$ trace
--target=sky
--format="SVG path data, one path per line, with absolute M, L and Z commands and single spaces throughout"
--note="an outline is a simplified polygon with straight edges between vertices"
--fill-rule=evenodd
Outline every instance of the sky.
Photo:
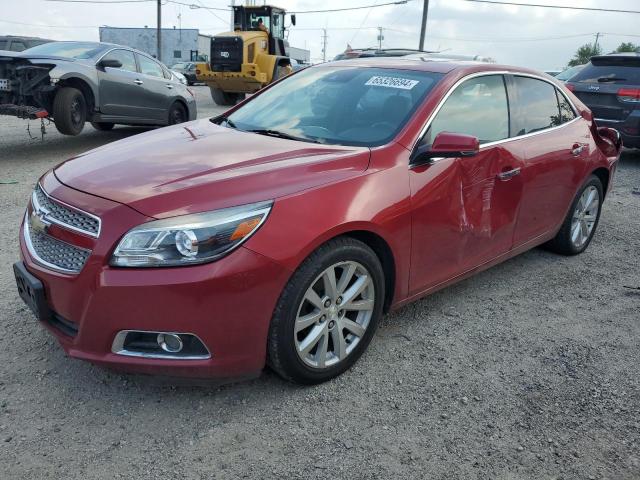
M 602 32 L 599 42 L 605 52 L 613 51 L 622 41 L 640 44 L 640 14 L 595 12 L 473 3 L 463 0 L 430 0 L 425 49 L 491 57 L 500 63 L 531 67 L 542 70 L 559 69 L 566 65 L 579 46 L 594 41 L 596 32 Z M 355 48 L 377 46 L 378 27 L 383 27 L 383 47 L 418 48 L 423 0 L 410 0 L 407 4 L 332 13 L 298 13 L 296 26 L 290 29 L 289 41 L 292 46 L 309 49 L 314 62 L 322 61 L 322 29 L 327 28 L 327 59 L 331 59 L 349 44 Z M 44 0 L 0 0 L 0 34 L 40 36 L 57 40 L 98 40 L 98 25 L 125 27 L 156 27 L 156 5 L 154 1 L 100 5 L 85 3 L 62 3 Z M 180 0 L 192 6 L 167 3 L 163 6 L 163 27 L 198 28 L 203 34 L 214 34 L 229 30 L 230 12 L 192 8 L 199 5 L 226 9 L 231 2 L 227 0 Z M 277 0 L 275 5 L 294 11 L 340 8 L 386 3 L 390 0 Z M 630 10 L 640 10 L 640 0 L 511 0 L 517 2 Z

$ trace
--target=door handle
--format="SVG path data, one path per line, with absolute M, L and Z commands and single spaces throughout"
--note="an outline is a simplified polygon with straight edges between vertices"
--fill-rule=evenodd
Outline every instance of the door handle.
M 497 175 L 498 179 L 502 181 L 506 181 L 520 174 L 521 172 L 521 168 L 516 168 L 506 171 L 502 172 Z
M 573 156 L 578 156 L 582 153 L 585 148 L 585 145 L 575 144 L 574 144 L 572 148 L 571 152 Z
M 166 87 L 169 89 L 173 89 L 173 86 L 170 84 L 166 84 Z
M 142 85 L 144 82 L 141 80 L 138 79 L 134 80 L 134 84 L 135 83 L 138 85 Z

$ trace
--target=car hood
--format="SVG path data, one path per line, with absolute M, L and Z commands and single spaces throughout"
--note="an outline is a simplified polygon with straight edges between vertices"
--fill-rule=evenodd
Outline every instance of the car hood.
M 29 60 L 36 59 L 53 60 L 57 61 L 76 62 L 76 59 L 65 57 L 47 55 L 29 54 L 27 50 L 20 52 L 0 50 L 0 58 L 12 58 Z
M 93 150 L 65 162 L 55 168 L 54 173 L 60 182 L 81 191 L 125 204 L 148 216 L 160 218 L 211 210 L 272 199 L 361 174 L 369 165 L 370 149 L 363 147 L 327 146 L 259 135 L 219 126 L 205 119 L 146 132 Z

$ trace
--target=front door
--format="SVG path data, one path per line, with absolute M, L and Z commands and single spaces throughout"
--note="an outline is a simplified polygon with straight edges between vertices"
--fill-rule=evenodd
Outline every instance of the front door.
M 119 61 L 122 65 L 119 69 L 110 67 L 102 68 L 98 67 L 99 87 L 99 109 L 103 114 L 121 117 L 137 117 L 142 116 L 142 100 L 139 95 L 140 87 L 136 82 L 139 78 L 134 53 L 128 50 L 116 49 L 106 54 L 103 59 Z
M 508 141 L 510 134 L 509 111 L 504 77 L 500 73 L 472 78 L 459 85 L 449 96 L 435 116 L 421 142 L 430 144 L 438 133 L 443 131 L 477 136 L 481 145 L 479 154 L 473 157 L 446 159 L 439 159 L 432 165 L 414 168 L 410 172 L 410 183 L 412 195 L 412 254 L 410 287 L 411 293 L 419 293 L 475 268 L 509 251 L 511 247 L 519 203 L 523 188 L 522 178 L 519 174 L 523 166 L 521 149 L 517 142 Z

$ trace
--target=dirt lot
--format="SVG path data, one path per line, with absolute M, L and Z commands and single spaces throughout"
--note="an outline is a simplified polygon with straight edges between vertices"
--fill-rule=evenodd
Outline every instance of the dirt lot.
M 378 478 L 491 479 L 640 479 L 640 292 L 623 287 L 640 287 L 640 194 L 640 153 L 625 152 L 616 179 L 616 186 L 606 202 L 599 230 L 589 250 L 579 257 L 564 258 L 537 249 L 387 316 L 370 348 L 353 370 L 329 383 L 308 389 L 287 384 L 268 371 L 254 381 L 224 386 L 181 386 L 116 374 L 65 357 L 58 345 L 37 323 L 18 298 L 10 265 L 18 258 L 17 238 L 20 219 L 33 185 L 42 172 L 76 153 L 141 131 L 123 127 L 107 133 L 88 129 L 77 138 L 61 137 L 52 127 L 44 142 L 27 139 L 23 122 L 0 119 L 0 410 L 0 479 L 228 478 Z M 204 87 L 197 87 L 202 117 L 215 112 Z

